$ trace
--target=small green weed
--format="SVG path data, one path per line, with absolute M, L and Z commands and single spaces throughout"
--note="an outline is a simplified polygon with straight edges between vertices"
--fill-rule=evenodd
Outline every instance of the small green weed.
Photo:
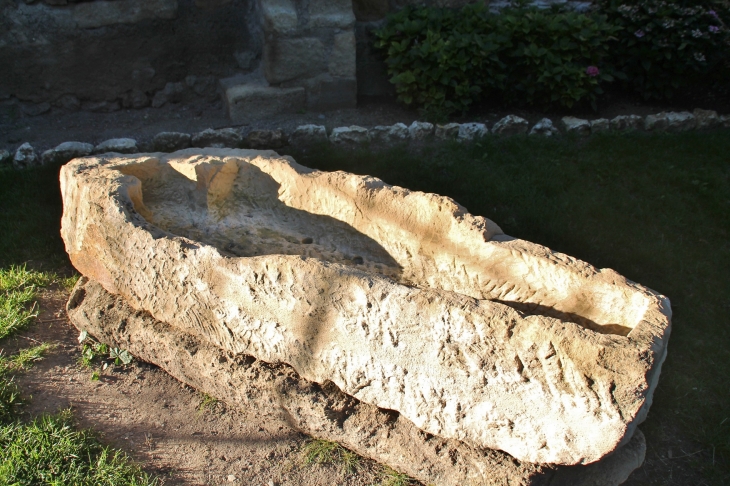
M 358 455 L 335 442 L 319 439 L 313 439 L 306 442 L 302 448 L 302 461 L 304 465 L 320 464 L 331 464 L 339 466 L 340 470 L 343 475 L 347 475 L 355 473 L 361 468 L 361 459 Z
M 198 407 L 198 410 L 201 414 L 207 410 L 212 409 L 218 401 L 215 397 L 213 397 L 206 393 L 200 393 L 201 402 Z
M 382 479 L 379 486 L 408 486 L 416 484 L 415 480 L 414 480 L 406 474 L 400 473 L 391 468 L 387 466 L 384 466 L 382 472 L 381 470 Z
M 133 360 L 133 356 L 126 350 L 117 347 L 111 348 L 106 344 L 97 341 L 88 335 L 87 331 L 83 330 L 80 334 L 78 339 L 82 347 L 81 355 L 78 361 L 80 365 L 87 368 L 91 366 L 98 357 L 102 360 L 102 368 L 107 369 L 110 360 L 117 366 L 130 364 Z

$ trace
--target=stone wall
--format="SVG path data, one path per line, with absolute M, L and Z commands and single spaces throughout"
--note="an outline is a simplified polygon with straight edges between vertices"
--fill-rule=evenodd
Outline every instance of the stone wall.
M 53 105 L 74 109 L 80 107 L 98 111 L 109 111 L 123 107 L 141 107 L 190 95 L 217 97 L 217 78 L 255 68 L 261 55 L 262 44 L 257 22 L 252 22 L 253 0 L 100 0 L 90 1 L 68 0 L 0 0 L 0 64 L 3 74 L 0 78 L 0 100 L 16 97 L 26 112 L 41 111 Z
M 197 96 L 216 99 L 221 93 L 232 120 L 239 122 L 254 113 L 274 111 L 324 110 L 356 106 L 357 96 L 394 97 L 396 91 L 389 82 L 382 54 L 374 50 L 372 30 L 383 24 L 388 13 L 414 4 L 459 7 L 474 0 L 0 0 L 0 102 L 19 102 L 24 115 L 43 114 L 55 106 L 73 110 L 114 111 L 123 108 L 155 107 Z M 572 0 L 537 0 L 540 5 L 571 3 L 579 9 L 589 4 Z M 495 9 L 508 3 L 504 0 L 493 0 L 489 5 Z

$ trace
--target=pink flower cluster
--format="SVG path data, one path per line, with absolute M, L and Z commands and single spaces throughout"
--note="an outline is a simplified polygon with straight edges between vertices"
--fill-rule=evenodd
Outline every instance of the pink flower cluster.
M 588 66 L 586 70 L 586 74 L 592 77 L 594 77 L 598 76 L 600 72 L 598 67 L 594 66 Z

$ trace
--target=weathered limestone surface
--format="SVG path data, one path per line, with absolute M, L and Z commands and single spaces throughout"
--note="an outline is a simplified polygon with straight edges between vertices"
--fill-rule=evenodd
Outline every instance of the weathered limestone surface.
M 88 143 L 76 142 L 64 142 L 52 149 L 45 151 L 42 155 L 43 164 L 48 164 L 65 163 L 74 158 L 88 155 L 92 153 L 94 146 Z
M 482 123 L 475 123 L 465 123 L 460 125 L 458 130 L 458 134 L 457 138 L 461 141 L 470 141 L 478 138 L 483 137 L 489 133 L 489 131 L 486 126 Z
M 72 323 L 81 330 L 85 330 L 104 343 L 128 350 L 141 359 L 156 364 L 184 383 L 220 399 L 233 406 L 252 410 L 264 417 L 271 416 L 283 418 L 293 427 L 315 437 L 337 442 L 362 455 L 388 465 L 427 484 L 446 486 L 493 485 L 614 486 L 622 482 L 643 462 L 645 451 L 644 437 L 638 429 L 629 443 L 601 461 L 585 466 L 549 466 L 518 462 L 503 452 L 477 449 L 461 442 L 430 436 L 417 428 L 399 413 L 379 409 L 346 395 L 330 383 L 323 387 L 303 379 L 290 367 L 284 364 L 272 365 L 248 356 L 234 356 L 191 334 L 185 333 L 132 308 L 120 297 L 109 294 L 96 282 L 82 278 L 72 293 L 67 308 Z
M 408 128 L 409 135 L 412 140 L 416 141 L 420 141 L 425 140 L 432 136 L 434 132 L 434 125 L 428 122 L 424 122 L 414 121 Z
M 566 116 L 561 119 L 564 128 L 567 133 L 574 133 L 582 135 L 586 135 L 590 134 L 591 129 L 591 125 L 589 121 L 584 119 L 580 119 L 575 117 L 570 116 Z
M 493 127 L 491 132 L 495 134 L 508 136 L 526 134 L 529 127 L 529 122 L 523 118 L 515 115 L 509 115 L 499 120 Z
M 701 130 L 704 129 L 711 129 L 720 126 L 721 122 L 717 112 L 713 110 L 704 110 L 699 108 L 692 111 L 696 122 L 696 128 Z
M 156 134 L 152 141 L 152 146 L 155 151 L 166 152 L 172 152 L 190 147 L 192 138 L 190 134 L 178 132 L 163 132 Z
M 444 125 L 437 125 L 435 129 L 435 137 L 440 140 L 451 140 L 456 139 L 459 134 L 460 130 L 460 124 L 456 123 L 449 123 Z
M 32 145 L 26 142 L 17 148 L 13 158 L 13 167 L 17 169 L 22 169 L 40 165 L 41 159 L 37 155 Z
M 372 177 L 314 171 L 271 152 L 212 149 L 191 149 L 171 154 L 91 157 L 72 161 L 61 169 L 61 185 L 64 201 L 62 234 L 73 265 L 113 294 L 123 297 L 131 306 L 234 355 L 250 355 L 269 363 L 287 363 L 304 379 L 323 384 L 331 381 L 346 394 L 378 407 L 398 411 L 420 429 L 443 438 L 459 440 L 479 448 L 500 449 L 523 461 L 560 464 L 592 463 L 627 443 L 646 415 L 666 351 L 671 315 L 668 299 L 607 269 L 599 269 L 541 246 L 506 236 L 491 220 L 473 216 L 451 199 L 390 186 Z
M 129 138 L 117 138 L 115 139 L 109 139 L 102 142 L 95 147 L 94 148 L 94 153 L 101 153 L 112 152 L 126 154 L 136 153 L 138 150 L 136 140 Z
M 692 113 L 686 112 L 662 112 L 655 115 L 648 115 L 644 121 L 644 126 L 647 131 L 656 131 L 681 132 L 694 129 L 696 125 L 695 117 Z
M 619 131 L 632 130 L 637 130 L 642 127 L 643 117 L 636 115 L 620 115 L 610 120 L 610 129 Z
M 610 128 L 610 121 L 605 118 L 598 118 L 600 119 L 590 120 L 590 129 L 591 133 L 598 133 L 608 131 Z
M 298 126 L 290 136 L 289 143 L 295 146 L 302 146 L 325 143 L 328 141 L 326 126 L 309 124 Z
M 389 144 L 404 142 L 409 138 L 409 129 L 404 123 L 397 123 L 391 126 L 376 126 L 368 130 L 368 138 L 371 142 Z
M 539 135 L 547 137 L 551 137 L 559 134 L 559 130 L 553 125 L 552 121 L 548 118 L 543 118 L 536 123 L 532 128 L 529 133 L 529 135 Z

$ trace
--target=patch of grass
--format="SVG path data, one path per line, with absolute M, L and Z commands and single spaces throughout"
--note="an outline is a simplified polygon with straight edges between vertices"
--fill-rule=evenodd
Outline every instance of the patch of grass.
M 0 268 L 0 340 L 28 325 L 37 315 L 37 309 L 34 301 L 38 288 L 46 286 L 54 280 L 55 275 L 47 272 L 36 272 L 28 270 L 23 266 L 11 266 L 7 268 Z
M 384 466 L 381 472 L 381 478 L 380 486 L 408 486 L 413 485 L 418 483 L 407 475 L 396 471 L 388 466 Z
M 15 422 L 0 428 L 0 484 L 25 485 L 41 484 L 96 485 L 120 486 L 127 485 L 154 485 L 159 483 L 142 471 L 139 467 L 132 464 L 124 454 L 101 445 L 89 431 L 76 429 L 70 411 L 65 411 L 55 415 L 40 417 L 29 423 Z
M 20 391 L 12 376 L 7 376 L 4 372 L 0 376 L 0 425 L 10 423 L 17 415 L 19 406 L 23 403 L 20 395 Z
M 353 152 L 326 147 L 301 153 L 290 152 L 300 164 L 323 170 L 341 170 L 378 177 L 390 184 L 450 196 L 474 214 L 492 218 L 507 234 L 535 242 L 601 267 L 607 267 L 670 297 L 673 309 L 673 325 L 668 352 L 649 417 L 642 428 L 651 447 L 659 447 L 665 430 L 679 430 L 683 438 L 699 442 L 704 451 L 697 456 L 696 468 L 711 484 L 730 484 L 730 365 L 730 329 L 727 325 L 730 306 L 730 162 L 730 130 L 673 134 L 610 134 L 580 138 L 488 137 L 474 144 L 436 144 L 414 153 L 398 147 L 373 154 L 365 150 Z M 665 477 L 656 477 L 656 484 L 671 483 L 669 467 Z
M 45 352 L 54 347 L 54 346 L 48 343 L 42 343 L 42 344 L 29 348 L 22 349 L 19 353 L 7 358 L 5 358 L 0 351 L 0 373 L 2 373 L 14 370 L 26 370 L 30 368 L 32 364 L 42 359 Z
M 0 485 L 68 484 L 79 485 L 155 485 L 159 482 L 145 473 L 122 453 L 101 445 L 90 432 L 75 429 L 70 411 L 38 418 L 29 423 L 20 420 L 21 393 L 11 373 L 24 371 L 43 356 L 44 352 L 52 347 L 48 344 L 41 344 L 34 347 L 20 350 L 17 354 L 8 357 L 0 356 Z M 23 267 L 12 266 L 8 269 L 0 269 L 0 342 L 32 321 L 37 312 L 35 305 L 31 305 L 38 288 L 58 280 L 54 274 L 30 271 Z
M 214 397 L 213 397 L 206 393 L 200 393 L 200 398 L 201 400 L 198 406 L 198 410 L 201 414 L 207 410 L 212 409 L 219 401 Z
M 80 278 L 80 274 L 76 274 L 66 277 L 59 277 L 58 282 L 68 293 L 72 290 Z
M 340 471 L 343 475 L 355 474 L 362 466 L 360 456 L 335 442 L 319 439 L 311 439 L 304 444 L 301 451 L 302 457 L 302 462 L 304 465 L 321 464 L 331 464 L 339 467 Z

